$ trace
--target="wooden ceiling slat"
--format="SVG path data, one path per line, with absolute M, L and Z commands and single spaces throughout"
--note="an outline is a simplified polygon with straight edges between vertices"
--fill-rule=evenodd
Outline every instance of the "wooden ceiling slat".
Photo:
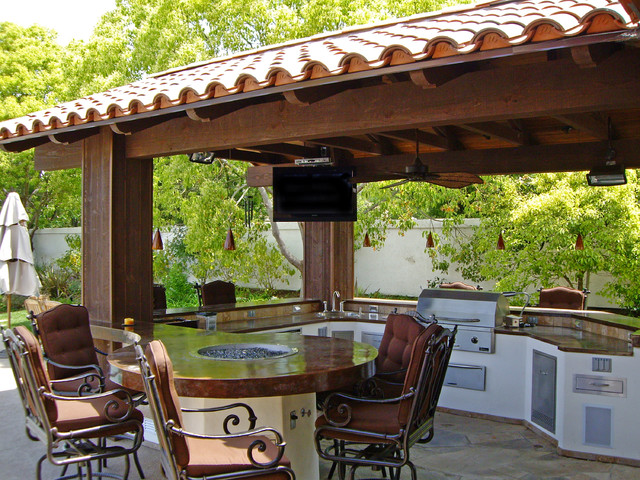
M 607 124 L 605 121 L 596 118 L 591 115 L 566 115 L 562 116 L 556 116 L 555 118 L 568 126 L 586 133 L 600 140 L 605 140 L 609 137 Z
M 304 146 L 286 143 L 279 143 L 277 144 L 272 144 L 262 145 L 256 149 L 262 152 L 272 153 L 282 155 L 288 155 L 300 158 L 306 158 L 315 157 L 319 155 L 318 149 Z
M 522 131 L 512 128 L 506 125 L 494 122 L 481 122 L 477 123 L 460 125 L 461 127 L 470 131 L 491 137 L 496 137 L 506 141 L 515 145 L 523 145 L 527 144 L 527 138 Z
M 399 131 L 382 132 L 382 135 L 392 138 L 414 142 L 416 141 L 416 134 L 419 143 L 429 145 L 444 150 L 448 150 L 450 146 L 448 139 L 439 135 L 419 130 L 397 130 Z
M 381 144 L 352 137 L 333 137 L 329 138 L 322 138 L 310 140 L 306 143 L 309 143 L 355 151 L 364 153 L 381 155 L 386 153 L 384 148 Z
M 588 142 L 577 144 L 549 145 L 537 145 L 508 148 L 440 152 L 420 155 L 421 161 L 427 165 L 432 172 L 465 172 L 480 175 L 495 175 L 576 171 L 585 171 L 605 163 L 610 143 L 606 142 Z M 355 167 L 357 171 L 357 176 L 365 181 L 378 181 L 399 179 L 395 172 L 403 172 L 404 167 L 414 162 L 415 154 L 408 153 L 391 156 L 363 157 L 347 160 L 342 164 Z M 627 168 L 640 168 L 640 139 L 613 140 L 612 145 L 617 153 L 616 159 Z M 249 186 L 267 186 L 272 184 L 271 167 L 251 167 L 247 173 L 247 182 Z

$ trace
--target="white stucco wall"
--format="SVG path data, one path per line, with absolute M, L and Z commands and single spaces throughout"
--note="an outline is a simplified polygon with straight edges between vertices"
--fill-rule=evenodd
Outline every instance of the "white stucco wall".
M 363 293 L 373 293 L 378 291 L 384 294 L 417 297 L 422 289 L 427 287 L 429 281 L 437 278 L 452 281 L 464 281 L 471 283 L 455 271 L 455 265 L 450 266 L 449 275 L 433 271 L 431 260 L 425 250 L 426 239 L 421 233 L 430 229 L 436 233 L 440 234 L 440 222 L 418 221 L 418 226 L 401 236 L 396 229 L 389 229 L 384 247 L 379 249 L 367 248 L 359 248 L 355 253 L 355 272 L 357 291 Z M 80 234 L 80 228 L 67 228 L 63 229 L 41 229 L 34 235 L 34 252 L 36 263 L 48 263 L 64 254 L 67 249 L 65 238 L 66 234 Z M 279 223 L 282 237 L 290 250 L 298 259 L 303 255 L 302 239 L 297 223 Z M 592 307 L 606 307 L 615 306 L 607 299 L 597 294 L 609 277 L 605 275 L 592 275 L 590 288 L 593 293 L 588 298 L 588 305 Z M 277 288 L 297 290 L 301 287 L 301 275 L 293 275 L 288 284 L 281 283 Z M 478 224 L 478 220 L 470 219 L 461 227 L 461 231 L 469 230 Z M 493 288 L 494 282 L 484 282 L 480 285 L 487 291 Z M 168 236 L 163 232 L 163 239 L 167 242 Z
M 66 242 L 65 237 L 70 234 L 81 235 L 81 227 L 74 228 L 46 228 L 37 230 L 33 238 L 34 258 L 36 265 L 49 264 L 55 259 L 64 255 L 69 248 Z

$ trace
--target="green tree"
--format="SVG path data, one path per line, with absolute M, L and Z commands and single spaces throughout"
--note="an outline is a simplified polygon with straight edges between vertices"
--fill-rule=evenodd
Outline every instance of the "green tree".
M 253 280 L 267 290 L 274 290 L 276 281 L 286 281 L 286 277 L 293 274 L 293 269 L 287 266 L 282 256 L 272 247 L 268 245 L 263 234 L 269 227 L 266 214 L 261 203 L 255 202 L 254 219 L 250 224 L 245 224 L 244 203 L 248 196 L 255 194 L 245 183 L 247 164 L 240 162 L 233 162 L 217 159 L 210 165 L 195 164 L 182 157 L 156 159 L 154 170 L 155 184 L 154 221 L 156 225 L 167 229 L 179 226 L 176 247 L 172 243 L 168 255 L 156 254 L 156 274 L 167 271 L 168 263 L 179 262 L 201 283 L 214 279 L 238 282 Z M 236 237 L 236 251 L 225 251 L 223 247 L 229 227 Z
M 579 289 L 588 288 L 591 274 L 607 272 L 613 276 L 602 293 L 629 308 L 639 308 L 640 283 L 638 279 L 640 231 L 640 186 L 636 171 L 627 170 L 628 186 L 597 188 L 587 186 L 583 173 L 565 173 L 491 178 L 486 185 L 478 187 L 474 202 L 481 218 L 480 224 L 468 238 L 463 237 L 452 221 L 448 222 L 446 240 L 436 249 L 439 269 L 447 272 L 450 260 L 460 265 L 457 269 L 464 277 L 474 281 L 495 280 L 497 290 L 529 290 L 561 284 Z M 578 233 L 584 238 L 584 250 L 574 250 Z M 496 250 L 496 241 L 502 233 L 506 250 Z
M 0 120 L 16 117 L 58 103 L 64 98 L 61 86 L 64 82 L 63 66 L 65 57 L 64 50 L 55 42 L 56 32 L 37 26 L 25 28 L 4 21 L 0 26 L 0 114 Z M 18 192 L 30 216 L 29 228 L 32 235 L 38 228 L 45 227 L 79 225 L 81 214 L 80 192 L 81 178 L 78 170 L 39 172 L 34 169 L 32 150 L 19 153 L 0 152 L 0 185 L 4 194 L 13 191 Z

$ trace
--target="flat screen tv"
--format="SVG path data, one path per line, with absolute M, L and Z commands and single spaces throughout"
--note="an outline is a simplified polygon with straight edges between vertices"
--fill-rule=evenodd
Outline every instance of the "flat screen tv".
M 322 166 L 307 166 L 303 167 L 273 167 L 273 221 L 285 222 L 300 221 L 357 221 L 357 216 L 356 186 L 350 182 L 354 174 L 353 168 Z

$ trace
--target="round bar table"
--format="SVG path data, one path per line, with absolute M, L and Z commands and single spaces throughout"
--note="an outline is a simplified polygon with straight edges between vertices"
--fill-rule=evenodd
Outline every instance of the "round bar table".
M 307 480 L 319 479 L 319 465 L 313 442 L 314 423 L 317 415 L 316 410 L 315 393 L 347 387 L 373 374 L 377 350 L 370 345 L 337 338 L 306 336 L 296 333 L 229 333 L 158 324 L 135 328 L 145 343 L 153 339 L 163 340 L 173 363 L 176 389 L 185 408 L 201 408 L 229 403 L 229 399 L 240 399 L 254 408 L 260 424 L 272 426 L 282 432 L 287 443 L 286 452 L 298 477 Z M 200 348 L 226 344 L 261 344 L 286 346 L 296 352 L 283 357 L 254 360 L 216 360 L 197 354 Z M 132 347 L 126 347 L 109 355 L 109 363 L 121 373 L 120 381 L 127 387 L 143 390 L 142 384 Z M 216 433 L 220 426 L 208 425 L 204 414 L 189 414 L 185 420 L 185 429 L 201 433 Z

